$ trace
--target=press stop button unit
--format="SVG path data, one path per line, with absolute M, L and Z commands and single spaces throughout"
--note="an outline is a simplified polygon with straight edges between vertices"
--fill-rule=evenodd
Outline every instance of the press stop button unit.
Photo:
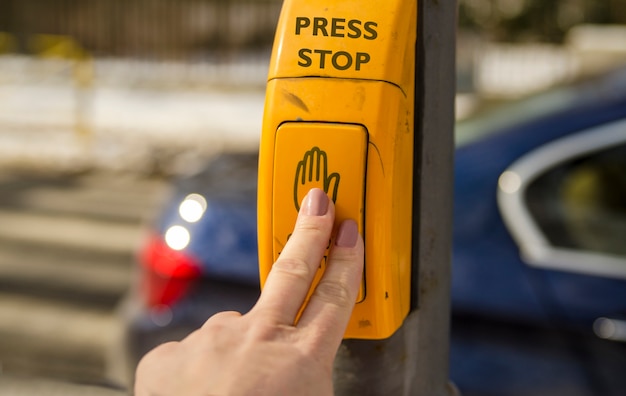
M 311 188 L 320 188 L 336 203 L 336 226 L 346 218 L 355 219 L 364 238 L 365 268 L 361 289 L 343 338 L 368 339 L 385 339 L 398 331 L 411 309 L 412 295 L 418 295 L 419 290 L 411 290 L 413 256 L 418 257 L 418 252 L 413 250 L 414 217 L 413 212 L 414 149 L 421 140 L 414 133 L 414 111 L 417 2 L 402 0 L 363 2 L 357 8 L 353 0 L 336 0 L 325 2 L 314 0 L 284 0 L 279 21 L 268 74 L 262 132 L 260 142 L 258 196 L 258 239 L 260 280 L 262 289 L 273 265 L 293 231 L 301 201 Z M 324 271 L 328 257 L 326 253 L 311 289 L 315 288 Z

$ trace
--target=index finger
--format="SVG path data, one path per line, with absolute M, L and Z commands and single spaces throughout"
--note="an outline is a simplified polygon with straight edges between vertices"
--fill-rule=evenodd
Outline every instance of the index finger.
M 267 279 L 259 300 L 254 308 L 257 312 L 262 310 L 265 316 L 270 318 L 280 324 L 292 325 L 306 297 L 323 256 L 331 234 L 334 218 L 334 205 L 323 190 L 313 188 L 307 195 L 304 200 L 292 235 L 289 239 L 279 257 L 273 265 Z

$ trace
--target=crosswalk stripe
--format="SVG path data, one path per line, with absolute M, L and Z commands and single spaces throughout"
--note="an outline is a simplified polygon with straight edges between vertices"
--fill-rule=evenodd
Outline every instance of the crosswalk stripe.
M 139 244 L 142 232 L 138 226 L 121 223 L 108 222 L 67 216 L 62 217 L 51 215 L 11 211 L 0 209 L 0 239 L 47 245 L 56 245 L 67 248 L 88 249 L 101 252 L 122 253 L 133 251 Z

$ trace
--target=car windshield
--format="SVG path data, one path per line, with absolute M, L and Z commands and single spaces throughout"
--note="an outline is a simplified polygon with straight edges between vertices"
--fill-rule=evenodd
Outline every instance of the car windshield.
M 591 78 L 574 85 L 555 88 L 549 91 L 508 103 L 503 103 L 485 106 L 488 107 L 474 116 L 456 123 L 455 130 L 455 140 L 458 148 L 482 138 L 503 132 L 514 126 L 563 111 L 576 105 L 586 103 L 590 104 L 603 98 L 608 98 L 618 95 L 626 95 L 626 67 L 601 78 Z
M 575 97 L 575 93 L 570 90 L 560 90 L 542 94 L 516 102 L 503 105 L 485 112 L 477 116 L 457 123 L 455 129 L 456 146 L 462 146 L 484 137 L 506 130 L 512 126 L 531 119 L 535 119 L 548 114 L 564 109 L 574 101 Z

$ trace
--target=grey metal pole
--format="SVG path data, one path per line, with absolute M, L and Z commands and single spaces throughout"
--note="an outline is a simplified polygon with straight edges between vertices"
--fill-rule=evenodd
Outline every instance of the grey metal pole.
M 452 227 L 453 181 L 455 65 L 456 1 L 425 0 L 418 3 L 418 30 L 416 50 L 415 144 L 412 309 L 402 326 L 393 336 L 384 340 L 344 340 L 337 355 L 333 374 L 336 396 L 453 395 L 458 393 L 449 381 L 450 272 Z

